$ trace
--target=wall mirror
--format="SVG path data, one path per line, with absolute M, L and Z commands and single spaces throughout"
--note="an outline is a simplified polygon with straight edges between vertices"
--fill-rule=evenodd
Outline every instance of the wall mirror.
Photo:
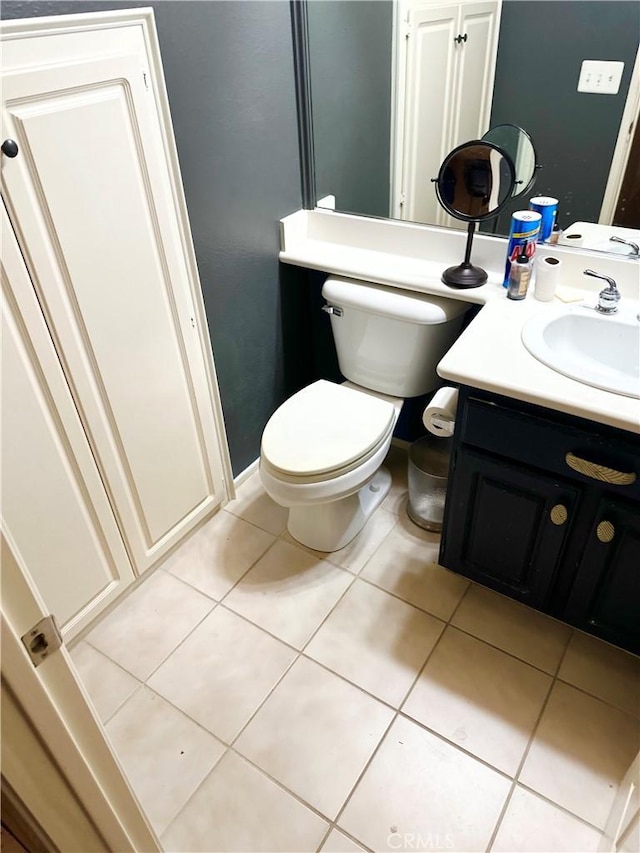
M 523 127 L 535 141 L 538 163 L 535 193 L 559 198 L 559 223 L 562 228 L 579 221 L 640 230 L 640 190 L 635 186 L 620 191 L 625 170 L 621 157 L 630 163 L 627 174 L 640 171 L 640 135 L 635 131 L 640 85 L 630 85 L 639 47 L 640 4 L 621 0 L 446 0 L 293 0 L 294 46 L 298 62 L 301 138 L 310 130 L 303 161 L 308 193 L 304 206 L 313 207 L 326 196 L 324 204 L 345 212 L 455 227 L 462 226 L 439 205 L 431 182 L 446 154 L 467 139 L 478 139 L 501 124 Z M 617 95 L 577 91 L 583 60 L 624 63 Z M 508 236 L 511 213 L 528 205 L 527 196 L 512 199 L 482 231 Z

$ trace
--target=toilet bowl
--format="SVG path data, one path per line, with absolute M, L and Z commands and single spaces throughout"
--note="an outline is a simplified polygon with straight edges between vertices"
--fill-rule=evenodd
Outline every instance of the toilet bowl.
M 277 411 L 265 427 L 261 447 L 260 476 L 266 492 L 280 505 L 289 508 L 288 530 L 292 537 L 308 547 L 322 551 L 333 551 L 342 548 L 352 540 L 387 494 L 391 484 L 390 474 L 381 466 L 390 446 L 392 435 L 403 401 L 346 383 L 341 385 L 320 380 L 292 396 Z
M 359 281 L 329 277 L 323 287 L 341 371 L 348 381 L 342 384 L 319 380 L 291 396 L 272 416 L 263 431 L 259 472 L 265 490 L 275 502 L 289 509 L 287 528 L 292 538 L 312 549 L 329 552 L 343 548 L 354 538 L 387 495 L 391 484 L 390 473 L 382 467 L 405 396 L 425 395 L 440 384 L 434 368 L 458 334 L 466 304 Z

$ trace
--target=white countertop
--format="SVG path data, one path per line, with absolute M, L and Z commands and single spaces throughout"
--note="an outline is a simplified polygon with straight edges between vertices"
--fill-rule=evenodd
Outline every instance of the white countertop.
M 561 374 L 536 360 L 523 346 L 520 335 L 525 321 L 540 311 L 554 310 L 563 304 L 558 298 L 546 303 L 537 301 L 531 294 L 523 301 L 508 300 L 502 282 L 507 240 L 480 234 L 475 236 L 471 262 L 484 268 L 489 274 L 488 283 L 476 289 L 454 290 L 440 282 L 444 267 L 461 262 L 467 233 L 411 223 L 373 219 L 317 210 L 297 212 L 281 221 L 281 262 L 481 305 L 485 305 L 438 365 L 438 372 L 444 379 L 482 389 L 640 434 L 640 400 L 590 387 Z M 640 310 L 640 262 L 589 251 L 544 246 L 537 249 L 563 261 L 562 287 L 586 299 L 586 304 L 594 305 L 602 283 L 582 275 L 587 266 L 615 278 L 624 301 L 630 300 Z
M 492 301 L 483 308 L 439 363 L 437 372 L 444 379 L 482 389 L 640 434 L 640 400 L 597 389 L 567 377 L 540 362 L 530 354 L 521 341 L 522 327 L 529 318 L 542 311 L 556 310 L 561 303 L 556 299 L 545 304 L 529 296 L 524 300 L 516 302 L 508 299 Z M 593 294 L 585 294 L 588 304 L 594 304 Z

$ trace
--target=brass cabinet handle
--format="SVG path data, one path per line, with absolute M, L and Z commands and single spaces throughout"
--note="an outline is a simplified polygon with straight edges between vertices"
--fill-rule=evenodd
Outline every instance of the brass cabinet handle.
M 550 511 L 550 519 L 554 525 L 560 526 L 564 524 L 567 520 L 568 516 L 568 512 L 566 507 L 562 504 L 554 505 Z
M 577 456 L 570 452 L 565 455 L 565 463 L 573 470 L 583 475 L 602 482 L 618 485 L 631 485 L 636 481 L 637 477 L 636 473 L 625 473 L 590 461 Z
M 615 535 L 615 529 L 613 524 L 609 521 L 603 519 L 598 525 L 596 529 L 596 534 L 599 541 L 603 543 L 608 543 L 612 541 Z

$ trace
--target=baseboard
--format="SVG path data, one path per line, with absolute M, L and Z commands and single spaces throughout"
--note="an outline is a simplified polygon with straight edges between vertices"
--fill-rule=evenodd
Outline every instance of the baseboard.
M 408 451 L 412 443 L 392 436 L 391 445 Z
M 233 483 L 234 489 L 237 489 L 243 483 L 254 473 L 258 470 L 259 464 L 259 458 L 258 458 L 248 466 L 234 478 Z

